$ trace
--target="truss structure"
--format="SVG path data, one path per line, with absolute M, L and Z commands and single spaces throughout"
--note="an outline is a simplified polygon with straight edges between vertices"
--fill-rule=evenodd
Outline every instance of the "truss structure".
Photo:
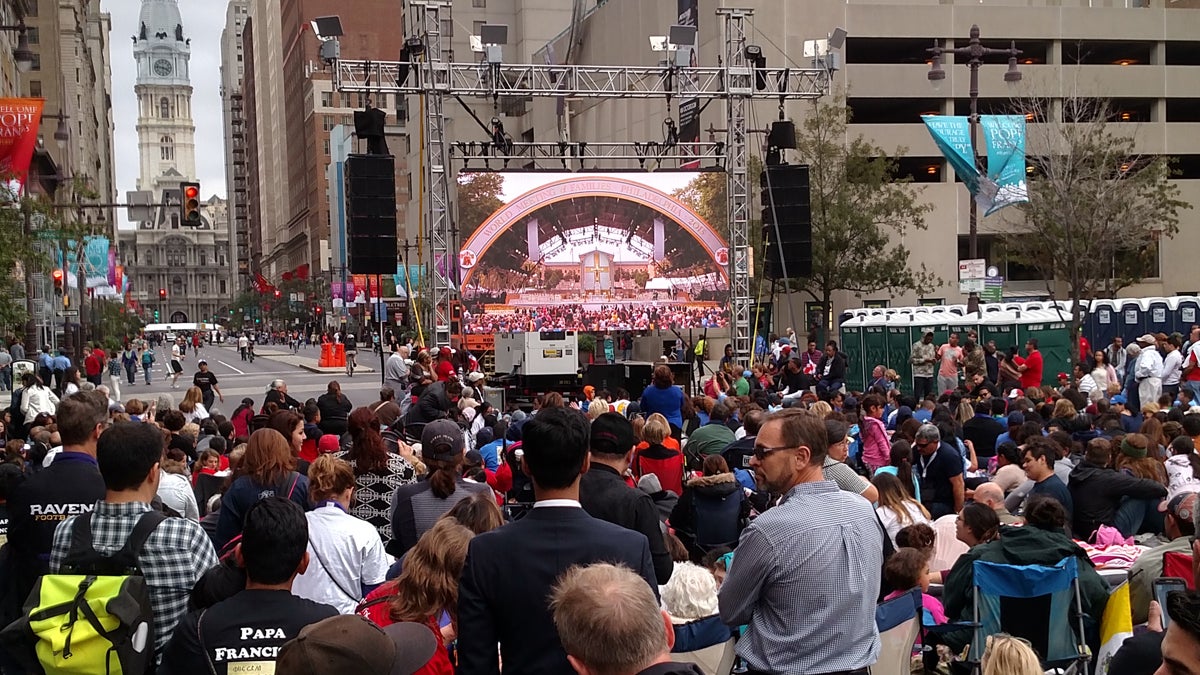
M 458 303 L 456 230 L 450 211 L 451 161 L 462 162 L 463 171 L 628 171 L 681 170 L 685 164 L 726 172 L 730 245 L 729 270 L 732 343 L 739 359 L 748 357 L 753 346 L 750 280 L 747 106 L 754 99 L 783 101 L 819 98 L 828 93 L 832 73 L 824 68 L 757 68 L 746 53 L 746 25 L 753 9 L 720 8 L 716 13 L 723 19 L 725 43 L 721 67 L 545 65 L 530 64 L 458 63 L 443 61 L 442 25 L 450 20 L 451 2 L 444 0 L 414 0 L 410 4 L 417 13 L 414 36 L 422 40 L 425 55 L 414 62 L 339 60 L 333 62 L 334 86 L 343 93 L 383 93 L 420 95 L 424 101 L 425 159 L 429 191 L 425 224 L 431 255 L 428 323 L 432 328 L 434 345 L 448 345 L 451 338 L 451 318 Z M 464 98 L 533 97 L 564 97 L 570 99 L 642 99 L 674 97 L 724 101 L 727 120 L 726 140 L 693 143 L 575 142 L 565 143 L 451 141 L 446 138 L 445 100 L 447 96 Z

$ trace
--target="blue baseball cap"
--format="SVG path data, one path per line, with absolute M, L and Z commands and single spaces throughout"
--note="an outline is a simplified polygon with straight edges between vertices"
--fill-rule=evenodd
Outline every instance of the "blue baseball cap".
M 1121 394 L 1118 394 L 1113 396 L 1110 400 L 1111 404 L 1127 405 L 1127 397 Z

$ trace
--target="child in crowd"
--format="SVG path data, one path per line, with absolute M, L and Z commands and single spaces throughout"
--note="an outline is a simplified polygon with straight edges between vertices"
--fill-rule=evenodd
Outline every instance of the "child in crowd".
M 922 591 L 923 625 L 936 625 L 945 624 L 947 620 L 942 603 L 927 593 L 930 581 L 928 568 L 930 556 L 926 550 L 905 547 L 898 550 L 888 559 L 884 566 L 884 577 L 888 584 L 896 590 L 885 597 L 885 601 L 899 597 L 913 588 L 920 587 Z

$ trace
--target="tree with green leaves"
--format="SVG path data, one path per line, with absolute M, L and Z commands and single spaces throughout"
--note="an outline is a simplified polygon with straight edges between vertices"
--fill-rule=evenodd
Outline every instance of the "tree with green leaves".
M 487 218 L 504 204 L 501 196 L 503 184 L 503 175 L 499 173 L 464 173 L 458 174 L 457 203 L 457 224 L 461 241 L 465 242 Z
M 810 166 L 813 271 L 811 277 L 794 279 L 794 286 L 820 303 L 823 310 L 822 328 L 828 324 L 833 293 L 844 290 L 860 295 L 887 292 L 895 294 L 910 291 L 923 295 L 940 285 L 940 281 L 924 264 L 914 265 L 904 241 L 907 232 L 926 229 L 925 217 L 933 208 L 920 200 L 920 190 L 911 185 L 911 176 L 899 176 L 896 158 L 907 151 L 899 147 L 891 153 L 861 137 L 847 138 L 850 112 L 841 98 L 828 103 L 816 103 L 797 131 L 797 154 L 800 162 Z
M 1059 106 L 1035 99 L 1014 104 L 1034 122 L 1027 126 L 1028 163 L 1032 168 L 1027 182 L 1030 201 L 1011 211 L 1012 227 L 1001 240 L 1010 259 L 1037 269 L 1047 281 L 1047 290 L 1052 294 L 1054 281 L 1064 285 L 1075 308 L 1071 322 L 1072 340 L 1077 340 L 1083 317 L 1082 301 L 1111 294 L 1156 273 L 1159 241 L 1172 238 L 1179 230 L 1179 210 L 1192 207 L 1179 198 L 1180 188 L 1172 181 L 1169 158 L 1142 154 L 1136 148 L 1135 126 L 1115 123 L 1115 111 L 1108 100 L 1072 95 L 1064 98 Z

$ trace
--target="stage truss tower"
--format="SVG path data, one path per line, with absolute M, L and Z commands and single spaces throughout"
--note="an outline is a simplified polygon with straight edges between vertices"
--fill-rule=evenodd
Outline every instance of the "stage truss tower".
M 528 165 L 560 163 L 563 171 L 579 170 L 586 161 L 600 169 L 647 168 L 648 161 L 660 170 L 678 170 L 682 165 L 709 158 L 726 171 L 730 254 L 729 259 L 731 332 L 735 355 L 746 360 L 753 347 L 750 276 L 747 109 L 753 100 L 812 100 L 828 94 L 832 73 L 824 68 L 757 68 L 747 56 L 747 26 L 753 9 L 720 8 L 725 44 L 721 67 L 655 66 L 612 66 L 446 62 L 443 57 L 441 26 L 450 19 L 451 3 L 445 0 L 415 0 L 409 4 L 416 11 L 415 34 L 424 47 L 422 56 L 410 62 L 336 59 L 332 62 L 335 88 L 344 93 L 415 95 L 423 97 L 427 187 L 425 226 L 429 250 L 427 307 L 435 346 L 450 344 L 452 309 L 458 301 L 456 232 L 451 215 L 451 156 L 465 164 L 479 162 L 484 170 L 518 170 Z M 726 140 L 680 144 L 557 142 L 547 143 L 452 141 L 446 138 L 445 97 L 496 101 L 498 97 L 628 99 L 679 97 L 724 100 L 727 118 Z

